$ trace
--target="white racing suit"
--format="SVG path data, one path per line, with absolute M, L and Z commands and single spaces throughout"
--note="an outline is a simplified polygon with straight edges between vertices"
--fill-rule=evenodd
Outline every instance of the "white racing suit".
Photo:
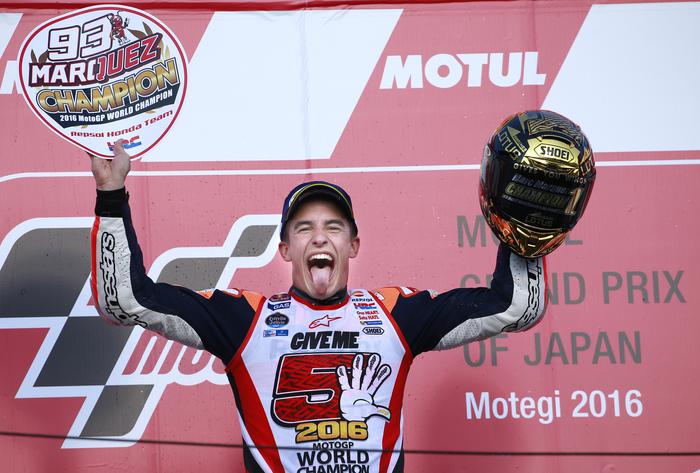
M 92 234 L 93 261 L 92 290 L 102 316 L 115 324 L 138 325 L 189 346 L 207 350 L 223 361 L 235 396 L 245 448 L 244 459 L 247 470 L 306 473 L 403 471 L 402 437 L 403 427 L 402 401 L 405 383 L 412 360 L 421 352 L 451 348 L 498 334 L 528 329 L 539 321 L 545 310 L 545 272 L 543 259 L 527 260 L 512 253 L 504 245 L 500 246 L 491 288 L 455 289 L 441 294 L 402 287 L 388 287 L 371 291 L 363 289 L 349 290 L 330 305 L 317 305 L 293 289 L 267 298 L 252 291 L 239 290 L 195 292 L 186 288 L 151 281 L 146 275 L 131 220 L 126 191 L 98 192 L 95 223 Z

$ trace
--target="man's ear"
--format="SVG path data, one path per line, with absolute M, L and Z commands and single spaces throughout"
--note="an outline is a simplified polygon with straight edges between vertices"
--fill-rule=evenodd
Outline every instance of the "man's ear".
M 360 238 L 358 237 L 354 237 L 351 242 L 350 245 L 350 251 L 349 256 L 350 258 L 354 258 L 358 255 L 360 246 Z
M 284 241 L 280 241 L 278 245 L 278 250 L 280 255 L 285 262 L 290 262 L 291 260 L 288 255 L 289 249 L 289 245 L 288 243 Z

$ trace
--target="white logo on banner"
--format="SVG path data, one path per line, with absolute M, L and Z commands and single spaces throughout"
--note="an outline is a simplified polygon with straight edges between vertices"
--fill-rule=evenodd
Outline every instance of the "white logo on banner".
M 213 16 L 191 61 L 189 98 L 173 131 L 144 161 L 225 161 L 326 159 L 330 157 L 401 14 L 401 10 L 308 10 L 288 12 L 218 12 Z
M 488 67 L 486 76 L 491 84 L 500 87 L 511 87 L 521 83 L 525 85 L 541 85 L 545 83 L 546 75 L 538 72 L 538 52 L 529 52 L 512 52 L 508 54 L 507 66 L 505 63 L 506 53 L 436 54 L 427 59 L 424 64 L 422 55 L 409 55 L 404 58 L 395 55 L 387 56 L 381 81 L 380 89 L 424 88 L 424 77 L 430 85 L 439 88 L 449 88 L 457 86 L 482 87 L 484 68 Z

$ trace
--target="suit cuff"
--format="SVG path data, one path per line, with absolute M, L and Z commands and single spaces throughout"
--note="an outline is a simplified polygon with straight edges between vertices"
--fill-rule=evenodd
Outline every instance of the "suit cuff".
M 124 188 L 120 189 L 105 191 L 97 190 L 97 196 L 95 208 L 95 215 L 103 217 L 124 217 L 124 204 L 128 202 L 128 194 Z

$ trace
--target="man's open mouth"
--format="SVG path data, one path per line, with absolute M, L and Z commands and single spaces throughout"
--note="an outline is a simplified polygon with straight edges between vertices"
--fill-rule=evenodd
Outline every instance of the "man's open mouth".
M 328 267 L 333 268 L 334 262 L 333 258 L 330 254 L 326 253 L 322 253 L 316 254 L 310 256 L 308 260 L 308 264 L 310 269 L 315 268 L 313 267 L 319 268 L 323 268 Z
M 329 288 L 331 274 L 334 267 L 334 261 L 333 256 L 328 253 L 318 253 L 310 256 L 307 261 L 312 280 L 318 291 L 324 292 Z

